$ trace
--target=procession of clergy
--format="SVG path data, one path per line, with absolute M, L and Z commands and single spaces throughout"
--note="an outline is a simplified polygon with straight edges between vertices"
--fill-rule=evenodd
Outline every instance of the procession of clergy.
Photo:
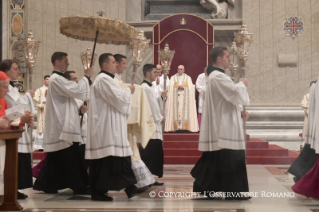
M 201 193 L 212 199 L 216 199 L 215 192 L 226 192 L 225 200 L 246 200 L 252 198 L 243 194 L 249 192 L 245 158 L 245 143 L 241 120 L 248 118 L 248 113 L 242 113 L 242 105 L 248 105 L 250 100 L 247 90 L 248 79 L 242 78 L 236 84 L 224 73 L 230 62 L 229 53 L 226 47 L 216 47 L 210 51 L 211 63 L 197 79 L 196 86 L 199 93 L 198 120 L 196 112 L 195 88 L 183 65 L 179 65 L 177 69 L 178 73 L 167 79 L 167 92 L 164 88 L 164 78 L 160 65 L 146 64 L 143 68 L 144 79 L 141 85 L 126 84 L 120 78 L 126 67 L 126 59 L 125 55 L 105 53 L 99 56 L 99 65 L 101 70 L 92 83 L 93 68 L 86 69 L 83 79 L 78 80 L 75 71 L 66 71 L 69 65 L 66 52 L 54 52 L 51 58 L 54 70 L 51 75 L 44 76 L 44 86 L 35 91 L 27 91 L 22 97 L 13 83 L 20 74 L 18 63 L 13 60 L 4 60 L 0 62 L 0 128 L 24 127 L 25 131 L 18 142 L 18 190 L 29 188 L 51 194 L 58 193 L 59 190 L 68 188 L 78 195 L 91 195 L 91 199 L 97 201 L 113 201 L 107 191 L 118 191 L 125 189 L 126 197 L 131 198 L 153 186 L 160 186 L 165 184 L 155 181 L 154 176 L 163 177 L 163 131 L 172 132 L 179 130 L 198 133 L 200 124 L 199 150 L 204 153 L 190 173 L 195 179 L 192 191 Z M 39 164 L 32 169 L 31 164 L 32 143 L 28 131 L 32 130 L 35 107 L 37 107 L 37 134 L 34 148 L 44 148 L 45 155 Z M 25 116 L 12 122 L 5 118 L 5 109 L 21 103 L 25 110 Z M 5 142 L 0 140 L 0 196 L 3 192 L 3 176 L 5 153 Z M 18 199 L 24 199 L 28 196 L 17 191 Z M 37 177 L 34 184 L 31 176 Z M 167 110 L 163 110 L 165 103 Z

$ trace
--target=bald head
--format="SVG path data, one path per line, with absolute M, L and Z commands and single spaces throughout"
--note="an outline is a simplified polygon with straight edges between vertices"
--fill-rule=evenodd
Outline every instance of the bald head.
M 185 72 L 185 69 L 183 65 L 179 65 L 178 68 L 178 74 L 181 75 Z
M 162 66 L 159 64 L 156 65 L 156 70 L 159 76 L 162 72 Z

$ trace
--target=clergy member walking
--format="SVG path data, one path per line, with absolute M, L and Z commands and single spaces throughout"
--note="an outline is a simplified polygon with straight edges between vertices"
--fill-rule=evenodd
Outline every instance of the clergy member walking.
M 152 64 L 146 64 L 143 68 L 144 79 L 141 85 L 145 92 L 149 102 L 153 117 L 153 119 L 156 125 L 156 131 L 154 135 L 153 135 L 145 149 L 144 150 L 140 144 L 139 149 L 141 157 L 143 161 L 151 172 L 152 174 L 158 176 L 160 179 L 163 175 L 163 166 L 164 162 L 163 147 L 163 136 L 162 123 L 165 122 L 165 116 L 163 116 L 159 105 L 163 104 L 162 98 L 166 98 L 167 92 L 162 92 L 158 98 L 155 91 L 152 86 L 152 82 L 156 79 L 157 75 L 156 71 L 156 66 Z M 162 185 L 165 183 L 156 182 L 152 185 Z
M 50 78 L 50 82 L 46 99 L 47 112 L 46 110 L 45 123 L 46 129 L 44 133 L 43 147 L 45 152 L 47 152 L 47 157 L 42 167 L 34 184 L 34 190 L 41 190 L 47 193 L 56 193 L 61 189 L 69 188 L 73 190 L 74 194 L 87 194 L 88 179 L 88 175 L 79 150 L 79 145 L 83 143 L 81 131 L 78 106 L 75 101 L 75 98 L 85 101 L 89 99 L 89 94 L 91 81 L 90 78 L 93 73 L 93 69 L 85 70 L 85 76 L 77 83 L 73 81 L 69 81 L 63 77 L 63 73 L 67 71 L 68 64 L 67 54 L 63 52 L 55 52 L 51 58 L 54 70 Z
M 134 173 L 137 183 L 135 184 L 138 189 L 142 192 L 142 189 L 147 190 L 151 185 L 155 183 L 155 180 L 148 168 L 142 160 L 136 142 L 138 138 L 134 136 L 136 132 L 140 135 L 146 131 L 150 136 L 153 134 L 151 124 L 145 123 L 150 121 L 148 119 L 144 120 L 142 117 L 147 114 L 151 114 L 150 108 L 143 107 L 142 104 L 136 104 L 134 109 L 134 103 L 140 102 L 140 99 L 145 99 L 141 93 L 145 91 L 143 89 L 140 85 L 135 85 L 135 90 L 132 96 L 132 100 L 131 102 L 132 106 L 132 110 L 128 117 L 127 127 L 128 129 L 128 140 L 130 145 L 132 149 L 131 161 L 132 169 Z M 115 54 L 114 56 L 116 63 L 116 71 L 114 79 L 118 81 L 121 88 L 124 89 L 128 84 L 124 83 L 121 79 L 121 74 L 125 71 L 126 67 L 126 56 L 119 54 Z M 141 118 L 137 118 L 136 114 L 139 110 Z M 131 124 L 128 122 L 134 120 Z M 147 106 L 149 106 L 147 99 Z M 133 126 L 137 125 L 141 127 Z M 155 132 L 155 126 L 154 129 Z
M 131 100 L 132 94 L 136 88 L 130 84 L 126 89 L 122 90 L 117 80 L 115 80 L 116 63 L 112 54 L 105 53 L 99 56 L 99 65 L 102 70 L 96 78 L 91 89 L 91 96 L 89 104 L 88 121 L 88 127 L 85 158 L 90 160 L 90 186 L 92 190 L 91 199 L 98 201 L 111 201 L 114 199 L 105 194 L 110 190 L 121 191 L 124 187 L 128 198 L 135 196 L 137 189 L 135 185 L 136 181 L 131 165 L 131 160 L 132 150 L 127 137 L 127 119 L 131 111 Z
M 315 83 L 317 84 L 312 85 L 309 91 L 309 113 L 307 126 L 305 140 L 305 145 L 300 155 L 299 156 L 289 169 L 288 172 L 289 172 L 295 175 L 294 179 L 296 183 L 291 189 L 296 193 L 301 194 L 305 196 L 317 199 L 319 198 L 318 180 L 319 174 L 319 156 L 318 158 L 319 150 L 318 132 L 319 124 L 319 111 L 318 107 L 319 103 L 317 98 L 319 91 L 319 83 Z
M 195 179 L 193 187 L 193 192 L 200 192 L 209 197 L 214 198 L 214 192 L 226 192 L 226 200 L 245 200 L 251 197 L 245 196 L 240 192 L 249 192 L 245 158 L 245 143 L 241 116 L 246 119 L 249 113 L 244 113 L 240 111 L 240 105 L 248 105 L 250 101 L 247 89 L 247 79 L 241 78 L 239 83 L 235 84 L 225 73 L 225 69 L 228 68 L 230 62 L 229 53 L 226 47 L 215 47 L 209 54 L 214 66 L 209 65 L 207 71 L 209 76 L 207 84 L 204 109 L 202 118 L 198 149 L 203 152 L 201 157 L 190 173 Z

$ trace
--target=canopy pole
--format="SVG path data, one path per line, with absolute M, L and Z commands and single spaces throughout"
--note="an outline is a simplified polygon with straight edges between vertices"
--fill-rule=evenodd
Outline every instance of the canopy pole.
M 94 43 L 92 55 L 90 66 L 91 68 L 93 64 L 93 62 L 94 56 L 96 44 L 99 32 L 99 29 L 98 31 L 97 29 Z

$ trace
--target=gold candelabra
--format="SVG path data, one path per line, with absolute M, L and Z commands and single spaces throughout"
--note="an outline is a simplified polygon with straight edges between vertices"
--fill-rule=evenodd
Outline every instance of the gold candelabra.
M 175 51 L 176 50 L 170 50 L 169 47 L 168 43 L 166 43 L 163 50 L 158 50 L 159 58 L 159 64 L 162 66 L 164 83 L 164 93 L 166 90 L 166 86 L 167 76 L 169 72 L 173 57 L 174 57 Z M 162 113 L 164 117 L 165 115 L 165 111 L 166 99 L 164 99 L 163 104 L 163 108 Z M 163 133 L 164 131 L 164 125 L 165 123 L 163 121 Z
M 34 39 L 32 31 L 29 31 L 28 36 L 26 39 L 21 39 L 20 41 L 25 59 L 26 59 L 27 67 L 28 71 L 27 72 L 27 90 L 32 90 L 33 88 L 33 68 L 35 65 L 37 54 L 41 41 L 37 40 Z M 29 136 L 32 144 L 33 144 L 32 135 L 33 128 L 32 127 L 29 131 Z
M 33 68 L 35 65 L 37 54 L 41 41 L 36 40 L 34 39 L 32 31 L 29 31 L 28 36 L 26 39 L 20 40 L 24 56 L 26 60 L 28 70 L 27 73 L 27 89 L 31 90 L 32 88 L 33 90 Z
M 149 47 L 150 40 L 145 38 L 144 33 L 144 31 L 140 31 L 138 36 L 134 38 L 131 39 L 132 52 L 133 60 L 133 70 L 132 81 L 132 85 L 133 85 L 136 72 L 137 72 L 137 69 L 140 65 L 143 59 L 143 57 L 146 51 Z
M 92 52 L 90 48 L 87 48 L 86 52 L 83 52 L 80 54 L 82 63 L 83 65 L 84 70 L 88 70 L 86 69 L 93 67 L 97 56 L 99 56 L 96 53 L 92 54 Z M 92 62 L 92 58 L 93 56 L 93 60 Z
M 253 40 L 252 37 L 253 37 L 253 33 L 248 33 L 246 25 L 243 25 L 240 32 L 234 33 L 235 38 L 230 49 L 230 54 L 233 60 L 230 66 L 230 70 L 234 72 L 236 72 L 238 66 L 238 62 L 240 62 L 241 66 L 241 76 L 239 77 L 243 78 L 245 77 L 246 61 L 248 59 L 250 46 Z M 244 119 L 243 122 L 244 139 L 246 142 L 246 122 Z M 243 105 L 243 110 L 244 114 L 246 113 L 246 109 Z

